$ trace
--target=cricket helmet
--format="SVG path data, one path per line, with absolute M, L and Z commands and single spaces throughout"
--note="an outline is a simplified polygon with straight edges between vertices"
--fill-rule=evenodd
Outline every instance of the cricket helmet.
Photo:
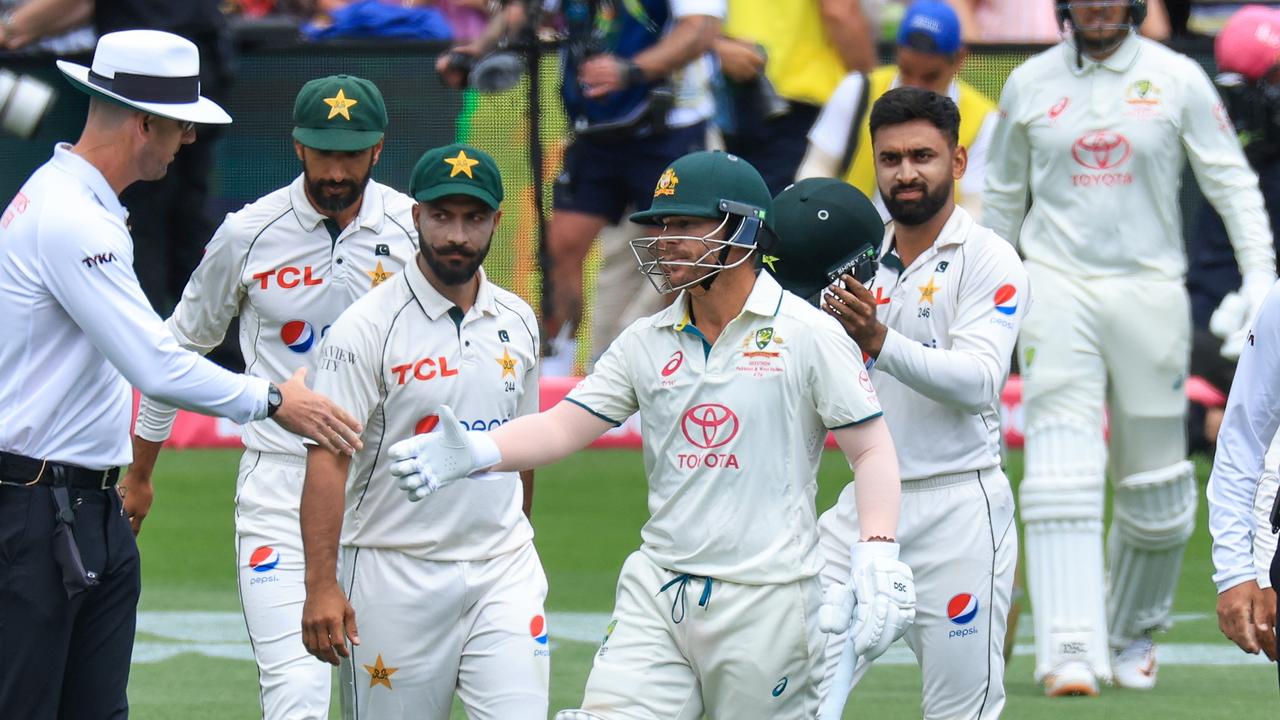
M 685 236 L 668 233 L 632 240 L 631 245 L 641 271 L 660 293 L 666 294 L 699 284 L 709 288 L 714 276 L 720 272 L 748 261 L 756 250 L 766 250 L 772 238 L 764 226 L 772 201 L 766 184 L 757 170 L 746 161 L 734 155 L 719 151 L 700 151 L 683 156 L 671 164 L 658 179 L 650 209 L 632 214 L 631 221 L 648 225 L 665 225 L 668 218 L 681 217 L 720 219 L 720 225 L 711 233 L 703 237 Z M 707 250 L 695 260 L 663 260 L 659 251 L 661 243 L 684 240 L 702 241 Z M 674 266 L 695 267 L 711 271 L 698 279 L 679 285 L 673 285 L 666 269 Z M 746 248 L 749 252 L 729 265 L 725 264 L 730 250 L 735 247 Z
M 875 275 L 885 225 L 873 204 L 861 191 L 844 181 L 831 178 L 808 178 L 788 187 L 775 198 L 768 224 L 776 240 L 762 261 L 784 289 L 816 304 L 823 289 L 847 272 L 864 285 Z

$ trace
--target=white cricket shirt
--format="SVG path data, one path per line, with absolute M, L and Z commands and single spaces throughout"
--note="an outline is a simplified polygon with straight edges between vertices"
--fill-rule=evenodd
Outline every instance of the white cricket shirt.
M 566 398 L 615 425 L 639 411 L 643 430 L 643 460 L 649 484 L 649 519 L 642 530 L 642 552 L 667 570 L 747 584 L 787 583 L 818 574 L 821 562 L 818 555 L 815 500 L 819 459 L 828 430 L 863 422 L 881 415 L 874 388 L 859 362 L 860 353 L 835 320 L 781 288 L 768 273 L 761 272 L 742 312 L 710 347 L 688 318 L 688 297 L 682 293 L 668 309 L 632 324 L 614 341 L 589 375 Z
M 997 125 L 986 175 L 983 224 L 1020 247 L 1025 259 L 1080 277 L 1141 276 L 1181 281 L 1186 269 L 1178 196 L 1184 164 L 1188 159 L 1202 190 L 1224 220 L 1242 272 L 1276 271 L 1271 231 L 1255 175 L 1246 162 L 1230 120 L 1209 78 L 1195 61 L 1132 33 L 1112 56 L 1099 63 L 1086 57 L 1078 68 L 1075 49 L 1063 43 L 1033 57 L 1009 75 L 1000 103 L 1003 120 Z
M 888 227 L 883 243 L 880 266 L 871 289 L 877 299 L 877 318 L 888 327 L 887 338 L 871 372 L 897 451 L 903 481 L 989 468 L 1001 464 L 1000 395 L 1008 375 L 1020 324 L 1030 305 L 1027 275 L 1014 249 L 988 229 L 978 225 L 967 211 L 957 206 L 933 245 L 904 269 L 895 249 L 893 226 Z
M 533 531 L 522 511 L 523 490 L 517 472 L 487 473 L 452 484 L 419 503 L 410 502 L 389 472 L 388 448 L 396 442 L 435 428 L 437 407 L 447 403 L 467 430 L 491 430 L 518 416 L 538 412 L 538 328 L 533 311 L 521 299 L 489 282 L 482 271 L 478 299 L 465 315 L 430 285 L 415 263 L 394 279 L 354 303 L 333 325 L 322 347 L 314 388 L 329 397 L 365 424 L 363 447 L 350 462 L 341 545 L 393 549 L 424 560 L 441 561 L 485 560 L 513 550 L 532 540 Z
M 1260 309 L 1240 356 L 1218 438 L 1216 454 L 1207 490 L 1209 506 L 1209 527 L 1213 540 L 1212 556 L 1215 570 L 1213 578 L 1219 592 L 1257 577 L 1252 554 L 1255 533 L 1270 532 L 1270 527 L 1257 527 L 1254 504 L 1264 467 L 1264 458 L 1280 424 L 1280 283 L 1273 286 Z
M 50 160 L 34 172 L 0 216 L 0 379 L 0 450 L 99 470 L 128 464 L 132 459 L 130 436 L 131 386 L 185 408 L 246 422 L 266 417 L 267 381 L 231 373 L 179 346 L 140 290 L 133 267 L 134 247 L 125 222 L 126 212 L 102 172 L 61 143 Z
M 377 285 L 400 273 L 417 252 L 417 237 L 412 220 L 413 199 L 372 179 L 365 188 L 361 207 L 355 219 L 334 238 L 331 233 L 334 223 L 316 211 L 306 196 L 302 175 L 290 184 L 228 215 L 213 237 L 167 324 L 180 345 L 204 354 L 221 344 L 232 317 L 240 316 L 239 341 L 248 374 L 281 384 L 300 368 L 307 367 L 309 380 L 313 377 L 321 339 L 344 309 Z M 306 456 L 302 440 L 272 421 L 245 425 L 241 439 L 249 450 Z M 162 441 L 168 437 L 175 411 L 144 397 L 134 433 L 145 440 Z

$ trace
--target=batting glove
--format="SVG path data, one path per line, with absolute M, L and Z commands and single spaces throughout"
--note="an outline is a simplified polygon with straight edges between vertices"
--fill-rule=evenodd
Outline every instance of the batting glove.
M 1224 341 L 1219 354 L 1230 360 L 1238 359 L 1257 313 L 1275 281 L 1275 275 L 1266 271 L 1254 271 L 1246 274 L 1240 288 L 1226 295 L 1210 318 L 1209 330 Z
M 916 600 L 912 570 L 899 560 L 899 544 L 886 542 L 858 542 L 851 549 L 852 576 L 850 585 L 836 584 L 824 591 L 824 602 L 819 611 L 819 628 L 829 633 L 850 632 L 856 656 L 872 661 L 885 652 L 892 643 L 902 636 L 914 620 Z
M 389 472 L 398 479 L 398 487 L 407 492 L 411 501 L 417 501 L 473 473 L 496 465 L 502 457 L 495 443 L 485 432 L 464 431 L 448 405 L 441 405 L 438 410 L 439 422 L 435 430 L 395 443 L 388 451 L 392 464 Z

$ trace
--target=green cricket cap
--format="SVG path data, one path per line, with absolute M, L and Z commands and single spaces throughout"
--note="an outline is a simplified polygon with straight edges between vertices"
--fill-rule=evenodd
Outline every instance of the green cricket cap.
M 429 150 L 419 159 L 412 172 L 409 193 L 417 201 L 429 201 L 452 195 L 463 195 L 477 198 L 493 209 L 498 209 L 505 194 L 498 165 L 488 153 L 468 145 L 455 143 L 450 145 Z
M 383 139 L 388 120 L 384 100 L 377 86 L 371 81 L 351 75 L 335 75 L 308 81 L 297 94 L 293 113 L 294 129 L 292 134 L 294 139 L 306 147 L 331 151 L 360 151 L 373 146 Z
M 700 151 L 680 157 L 664 171 L 657 183 L 650 209 L 632 214 L 630 218 L 632 222 L 653 225 L 661 224 L 664 218 L 682 216 L 716 219 L 725 216 L 724 201 L 745 205 L 755 209 L 759 218 L 764 220 L 773 202 L 767 186 L 759 172 L 748 162 L 734 155 L 720 151 Z

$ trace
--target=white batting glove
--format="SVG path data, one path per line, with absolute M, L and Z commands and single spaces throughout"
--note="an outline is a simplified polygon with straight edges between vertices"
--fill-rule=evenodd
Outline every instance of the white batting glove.
M 1257 313 L 1275 281 L 1275 275 L 1266 271 L 1253 271 L 1246 275 L 1239 289 L 1226 295 L 1210 318 L 1209 330 L 1224 341 L 1220 353 L 1225 359 L 1236 360 L 1242 351 Z
M 819 625 L 825 632 L 841 632 L 848 628 L 856 656 L 872 661 L 885 652 L 892 643 L 902 636 L 914 620 L 916 600 L 912 570 L 899 560 L 899 544 L 889 542 L 858 542 L 851 549 L 852 587 L 838 584 L 828 588 L 824 595 L 824 605 L 819 611 Z M 852 602 L 852 613 L 847 611 Z
M 392 462 L 390 473 L 398 479 L 398 487 L 407 492 L 411 501 L 417 501 L 479 470 L 487 469 L 501 461 L 501 455 L 496 445 L 487 433 L 463 430 L 450 407 L 442 404 L 438 409 L 439 423 L 434 430 L 396 443 L 387 451 Z

